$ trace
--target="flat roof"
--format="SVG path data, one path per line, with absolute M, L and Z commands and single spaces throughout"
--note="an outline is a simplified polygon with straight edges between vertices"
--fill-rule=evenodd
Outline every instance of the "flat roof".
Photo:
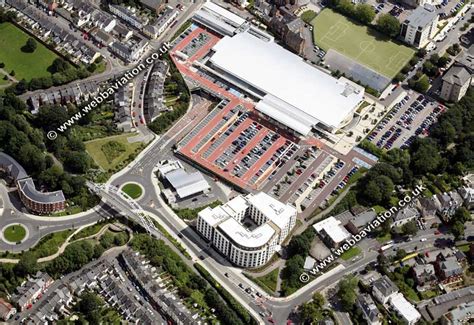
M 226 36 L 217 43 L 213 48 L 214 53 L 210 59 L 211 64 L 268 95 L 263 98 L 263 104 L 257 105 L 266 114 L 282 121 L 289 127 L 304 130 L 318 121 L 328 126 L 337 127 L 347 117 L 363 98 L 363 89 L 343 78 L 338 80 L 306 63 L 299 57 L 273 42 L 271 36 L 265 37 L 260 35 L 251 30 L 236 34 L 232 37 Z
M 297 213 L 297 209 L 287 204 L 282 203 L 271 196 L 263 192 L 258 193 L 253 195 L 247 195 L 247 200 L 258 210 L 277 226 L 281 229 L 284 229 L 288 222 L 291 217 Z
M 333 217 L 330 217 L 317 223 L 313 225 L 314 229 L 319 233 L 324 230 L 328 236 L 330 236 L 332 240 L 336 243 L 342 242 L 351 236 L 349 232 L 341 225 L 341 222 Z
M 411 14 L 407 19 L 408 22 L 411 26 L 424 28 L 426 26 L 432 23 L 435 18 L 438 14 L 435 7 L 429 4 L 425 4 L 424 6 L 418 6 Z
M 407 322 L 412 323 L 416 322 L 417 320 L 421 318 L 421 315 L 412 304 L 408 301 L 406 299 L 401 293 L 396 293 L 393 297 L 392 295 L 391 302 L 392 306 L 396 309 L 399 314 L 403 316 Z
M 251 231 L 233 218 L 229 218 L 217 226 L 233 241 L 233 242 L 243 247 L 250 248 L 257 248 L 263 246 L 269 242 L 272 237 L 275 233 L 275 230 L 267 223 L 266 223 Z
M 280 230 L 284 229 L 292 216 L 296 216 L 296 209 L 290 205 L 282 203 L 271 197 L 267 194 L 261 192 L 257 194 L 249 194 L 245 197 L 239 195 L 225 204 L 212 208 L 209 207 L 199 212 L 199 216 L 208 224 L 212 227 L 218 227 L 220 231 L 236 244 L 242 247 L 251 248 L 258 248 L 268 243 L 273 236 Z M 238 216 L 243 214 L 251 206 L 260 211 L 269 220 L 254 229 L 247 228 L 240 220 Z
M 243 24 L 246 20 L 235 14 L 216 4 L 210 1 L 208 1 L 203 5 L 202 9 L 207 10 L 224 18 L 239 25 Z

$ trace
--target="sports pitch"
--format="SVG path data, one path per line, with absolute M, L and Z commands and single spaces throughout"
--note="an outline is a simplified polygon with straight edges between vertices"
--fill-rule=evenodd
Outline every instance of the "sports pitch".
M 413 56 L 416 51 L 406 46 L 396 44 L 387 37 L 374 30 L 362 25 L 356 24 L 347 18 L 329 9 L 324 9 L 312 22 L 315 43 L 321 48 L 326 51 L 332 49 L 389 78 L 393 78 Z

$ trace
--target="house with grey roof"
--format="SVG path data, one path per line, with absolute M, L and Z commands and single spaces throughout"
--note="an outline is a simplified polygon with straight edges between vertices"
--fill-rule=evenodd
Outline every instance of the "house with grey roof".
M 462 266 L 454 255 L 447 256 L 440 253 L 437 257 L 434 265 L 436 272 L 438 276 L 442 281 L 449 282 L 454 281 L 463 274 L 463 270 Z
M 346 224 L 346 228 L 353 234 L 356 234 L 360 232 L 369 223 L 375 219 L 377 215 L 373 209 L 371 209 L 358 214 L 349 220 L 350 221 Z
M 407 207 L 397 212 L 393 219 L 392 227 L 400 227 L 407 223 L 411 221 L 417 220 L 419 218 L 420 214 L 417 209 L 416 209 L 412 207 Z
M 438 213 L 445 222 L 448 222 L 454 214 L 458 208 L 462 206 L 463 202 L 463 198 L 459 194 L 458 192 L 453 190 L 453 191 L 445 193 L 439 193 L 434 196 L 433 197 L 438 208 Z
M 447 313 L 443 315 L 440 321 L 441 325 L 451 325 L 474 324 L 474 301 L 462 304 L 451 310 Z
M 459 193 L 461 196 L 464 202 L 464 206 L 469 210 L 474 210 L 474 188 L 469 187 L 465 186 L 467 187 L 462 187 L 459 191 Z
M 420 197 L 416 202 L 417 208 L 419 209 L 421 217 L 425 219 L 425 220 L 434 218 L 436 216 L 438 209 L 436 202 L 433 197 Z
M 448 101 L 457 102 L 466 94 L 467 90 L 471 84 L 472 76 L 468 69 L 462 66 L 453 65 L 445 74 L 442 79 L 443 82 L 441 90 L 440 96 L 443 100 Z
M 398 287 L 387 277 L 389 276 L 384 275 L 384 276 L 377 280 L 372 283 L 372 293 L 375 298 L 378 302 L 382 304 L 386 304 L 390 299 L 391 297 L 397 293 L 398 293 Z
M 16 288 L 16 293 L 12 296 L 11 301 L 18 307 L 20 311 L 23 311 L 31 306 L 31 304 L 37 300 L 54 281 L 47 273 L 37 272 L 35 275 L 28 277 L 27 281 L 19 287 Z
M 437 279 L 434 266 L 431 264 L 416 264 L 412 269 L 412 273 L 417 285 L 422 286 L 430 286 L 436 283 Z
M 369 325 L 378 325 L 382 324 L 381 319 L 382 321 L 382 314 L 381 314 L 372 298 L 367 294 L 359 294 L 356 299 L 356 304 L 358 308 L 362 311 L 362 315 Z

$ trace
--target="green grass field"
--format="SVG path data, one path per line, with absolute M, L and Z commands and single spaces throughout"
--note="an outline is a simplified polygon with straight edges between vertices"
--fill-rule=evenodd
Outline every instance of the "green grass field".
M 15 72 L 15 78 L 18 80 L 24 79 L 29 80 L 34 77 L 38 77 L 49 76 L 50 74 L 47 70 L 54 60 L 58 57 L 55 53 L 51 51 L 38 41 L 37 42 L 37 49 L 32 53 L 28 53 L 22 52 L 21 48 L 26 44 L 26 42 L 31 36 L 27 34 L 10 23 L 2 23 L 0 26 L 0 61 L 5 64 L 5 69 L 9 74 L 13 69 Z
M 139 148 L 141 147 L 141 142 L 130 143 L 126 140 L 130 137 L 136 136 L 133 134 L 127 133 L 129 134 L 121 134 L 121 135 L 102 138 L 85 142 L 86 152 L 92 157 L 96 164 L 106 171 L 110 169 L 114 169 L 118 165 L 125 160 Z M 116 156 L 110 161 L 109 161 L 111 157 L 106 157 L 106 154 L 104 152 L 103 147 L 105 144 L 105 148 L 109 147 L 108 143 L 112 141 L 117 142 L 123 144 L 125 149 L 124 151 L 120 152 L 120 155 Z
M 406 46 L 396 44 L 387 37 L 368 27 L 353 22 L 344 16 L 329 9 L 325 9 L 312 21 L 314 41 L 318 46 L 326 51 L 332 49 L 389 78 L 393 78 L 411 58 L 416 51 Z
M 3 234 L 6 240 L 7 240 L 11 242 L 18 242 L 25 238 L 26 234 L 26 230 L 23 226 L 16 224 L 18 225 L 12 225 L 8 227 L 5 229 Z
M 132 199 L 136 199 L 140 197 L 143 193 L 143 191 L 141 187 L 137 184 L 133 183 L 128 183 L 124 185 L 121 190 L 125 193 L 129 195 Z

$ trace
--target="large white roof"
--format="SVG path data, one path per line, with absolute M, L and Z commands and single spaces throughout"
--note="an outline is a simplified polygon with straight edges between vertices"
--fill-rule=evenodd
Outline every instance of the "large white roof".
M 207 10 L 205 11 L 211 12 L 215 15 L 219 16 L 228 20 L 238 25 L 244 24 L 245 20 L 245 19 L 235 14 L 216 4 L 210 1 L 208 1 L 203 5 L 202 10 Z
M 256 107 L 270 116 L 282 121 L 286 121 L 286 125 L 293 128 L 299 132 L 307 130 L 310 125 L 318 121 L 330 127 L 337 127 L 348 115 L 362 99 L 364 90 L 343 79 L 339 80 L 307 64 L 298 56 L 288 51 L 271 40 L 265 40 L 247 31 L 237 34 L 232 37 L 226 36 L 213 47 L 214 53 L 210 60 L 212 64 L 272 97 L 268 98 L 264 97 L 264 104 Z M 271 102 L 278 104 L 276 109 L 271 109 Z
M 281 229 L 284 229 L 287 224 L 292 216 L 296 215 L 297 212 L 295 208 L 287 204 L 282 203 L 269 195 L 263 192 L 258 193 L 253 195 L 248 195 L 247 198 L 248 202 L 250 203 L 258 210 L 277 226 Z
M 396 293 L 391 299 L 391 303 L 394 308 L 395 309 L 404 317 L 407 322 L 411 324 L 414 323 L 421 318 L 421 315 L 412 304 L 408 301 L 406 299 L 401 293 Z
M 319 234 L 323 229 L 327 235 L 331 237 L 331 238 L 335 243 L 339 243 L 351 237 L 350 233 L 341 225 L 341 222 L 333 217 L 328 218 L 323 220 L 317 223 L 313 226 Z
M 241 196 L 236 197 L 224 204 L 211 209 L 209 207 L 199 212 L 199 217 L 212 227 L 218 227 L 220 232 L 224 234 L 239 246 L 249 248 L 258 248 L 268 243 L 277 231 L 285 229 L 285 227 L 289 222 L 290 218 L 296 216 L 297 212 L 295 208 L 287 204 L 282 203 L 265 193 L 261 192 L 257 194 L 249 194 L 245 197 Z M 253 229 L 248 228 L 240 222 L 240 217 L 251 205 L 257 209 L 270 221 L 274 224 L 274 226 L 267 222 Z
M 263 246 L 269 242 L 272 237 L 275 233 L 275 230 L 267 223 L 262 225 L 255 229 L 251 231 L 245 227 L 233 218 L 229 218 L 218 225 L 219 229 L 234 241 L 233 242 L 242 247 L 249 248 L 258 248 Z

